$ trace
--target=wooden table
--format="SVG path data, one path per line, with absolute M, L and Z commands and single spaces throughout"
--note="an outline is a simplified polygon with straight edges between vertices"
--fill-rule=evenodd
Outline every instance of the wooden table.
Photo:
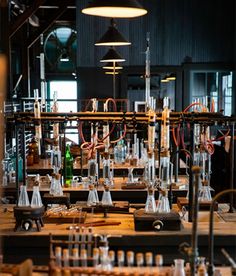
M 109 214 L 105 221 L 118 221 L 122 223 L 117 226 L 94 227 L 94 233 L 110 235 L 109 242 L 110 247 L 115 250 L 122 249 L 126 251 L 131 250 L 138 252 L 152 251 L 156 254 L 159 253 L 164 255 L 164 260 L 165 264 L 171 264 L 175 258 L 184 258 L 178 251 L 179 245 L 184 242 L 190 243 L 191 237 L 191 231 L 192 223 L 183 220 L 183 228 L 181 231 L 141 232 L 135 232 L 134 229 L 133 214 Z M 4 261 L 12 263 L 20 262 L 27 258 L 32 258 L 35 264 L 47 264 L 49 257 L 49 235 L 51 232 L 54 236 L 67 238 L 70 233 L 67 229 L 71 224 L 51 223 L 44 226 L 41 232 L 37 232 L 36 227 L 30 232 L 13 232 L 15 222 L 12 210 L 13 206 L 2 205 L 0 209 L 0 234 L 3 241 L 4 257 Z M 227 264 L 227 262 L 219 250 L 223 247 L 229 252 L 234 259 L 236 259 L 236 222 L 225 222 L 216 212 L 214 217 L 215 223 L 214 231 L 215 237 L 215 262 L 218 264 Z M 208 248 L 208 231 L 209 225 L 208 220 L 209 216 L 209 212 L 199 212 L 198 234 L 199 256 L 207 256 Z M 86 222 L 90 222 L 104 219 L 102 214 L 87 214 Z M 225 205 L 223 206 L 220 210 L 225 210 Z

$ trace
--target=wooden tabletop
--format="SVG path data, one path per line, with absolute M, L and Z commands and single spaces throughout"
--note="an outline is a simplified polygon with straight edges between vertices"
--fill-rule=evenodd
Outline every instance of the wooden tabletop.
M 132 212 L 130 209 L 131 213 L 129 214 L 115 214 L 109 213 L 108 218 L 104 218 L 102 214 L 94 214 L 88 213 L 87 216 L 86 222 L 92 222 L 103 219 L 107 222 L 120 222 L 121 224 L 116 226 L 112 226 L 94 227 L 94 233 L 101 234 L 108 234 L 114 236 L 153 236 L 151 235 L 160 236 L 165 235 L 174 236 L 178 236 L 191 235 L 192 223 L 190 223 L 186 220 L 182 220 L 183 225 L 183 229 L 179 231 L 167 231 L 153 232 L 155 231 L 145 232 L 141 231 L 137 232 L 134 229 L 134 222 Z M 29 236 L 34 235 L 38 236 L 49 235 L 51 232 L 55 235 L 68 235 L 70 231 L 66 229 L 72 224 L 59 223 L 61 222 L 59 220 L 58 223 L 48 223 L 43 227 L 41 232 L 38 232 L 35 227 L 31 231 L 23 232 L 25 231 L 15 232 L 13 231 L 15 223 L 12 205 L 1 205 L 0 210 L 0 218 L 1 222 L 0 227 L 0 236 L 15 236 L 19 235 L 21 236 L 25 235 Z M 224 236 L 231 235 L 236 237 L 236 222 L 225 222 L 219 214 L 215 212 L 214 217 L 214 231 L 215 235 L 219 235 Z M 208 235 L 209 229 L 209 212 L 199 212 L 198 227 L 198 235 Z M 219 212 L 226 212 L 226 206 L 221 204 Z M 76 220 L 75 224 L 79 222 Z

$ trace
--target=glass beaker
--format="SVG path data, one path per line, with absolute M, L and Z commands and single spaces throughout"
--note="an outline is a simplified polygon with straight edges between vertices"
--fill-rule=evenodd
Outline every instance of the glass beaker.
M 26 185 L 21 185 L 20 190 L 20 194 L 18 202 L 18 206 L 24 207 L 29 206 L 30 206 L 29 199 L 27 191 Z

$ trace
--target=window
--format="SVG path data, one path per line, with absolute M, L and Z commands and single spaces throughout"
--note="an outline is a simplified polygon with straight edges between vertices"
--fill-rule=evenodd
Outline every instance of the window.
M 58 97 L 58 112 L 77 112 L 77 85 L 76 81 L 50 81 L 49 86 L 50 107 L 51 105 L 52 107 L 54 91 L 55 92 L 56 90 Z M 78 135 L 78 131 L 76 126 L 76 122 L 71 123 L 73 124 L 68 124 L 68 128 L 66 130 L 66 137 L 72 141 L 78 144 L 79 139 Z
M 223 76 L 222 81 L 222 89 L 223 103 L 224 115 L 229 116 L 231 116 L 232 112 L 232 72 L 229 73 L 231 74 Z

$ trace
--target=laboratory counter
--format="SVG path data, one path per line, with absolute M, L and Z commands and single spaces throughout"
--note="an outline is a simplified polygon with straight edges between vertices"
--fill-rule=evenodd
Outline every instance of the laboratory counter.
M 142 252 L 151 251 L 156 254 L 163 254 L 164 258 L 164 264 L 169 265 L 173 263 L 173 259 L 184 257 L 187 261 L 187 257 L 182 255 L 179 251 L 180 244 L 191 241 L 192 223 L 188 222 L 186 213 L 182 223 L 182 229 L 179 231 L 152 231 L 146 232 L 142 231 L 138 232 L 134 230 L 134 221 L 131 209 L 129 214 L 120 214 L 108 213 L 108 217 L 104 219 L 103 214 L 97 213 L 87 213 L 86 223 L 95 223 L 100 220 L 113 224 L 100 226 L 94 224 L 93 233 L 100 235 L 109 235 L 109 245 L 111 249 L 116 251 L 120 249 L 125 251 L 132 250 L 135 252 Z M 1 205 L 0 210 L 0 234 L 2 238 L 4 255 L 4 262 L 14 263 L 18 263 L 27 258 L 32 258 L 34 264 L 44 265 L 48 263 L 49 257 L 49 237 L 50 233 L 56 237 L 66 239 L 71 235 L 73 230 L 69 230 L 70 226 L 76 225 L 79 221 L 74 220 L 74 223 L 61 223 L 59 219 L 56 223 L 46 223 L 39 233 L 34 225 L 30 231 L 20 230 L 16 232 L 14 230 L 15 222 L 12 205 Z M 227 264 L 227 261 L 221 252 L 222 247 L 226 249 L 234 260 L 236 257 L 236 221 L 235 216 L 228 221 L 224 220 L 222 214 L 227 213 L 227 205 L 219 205 L 219 211 L 214 214 L 214 221 L 215 263 L 220 265 Z M 199 255 L 207 257 L 208 253 L 209 211 L 200 211 L 198 225 L 198 237 Z

